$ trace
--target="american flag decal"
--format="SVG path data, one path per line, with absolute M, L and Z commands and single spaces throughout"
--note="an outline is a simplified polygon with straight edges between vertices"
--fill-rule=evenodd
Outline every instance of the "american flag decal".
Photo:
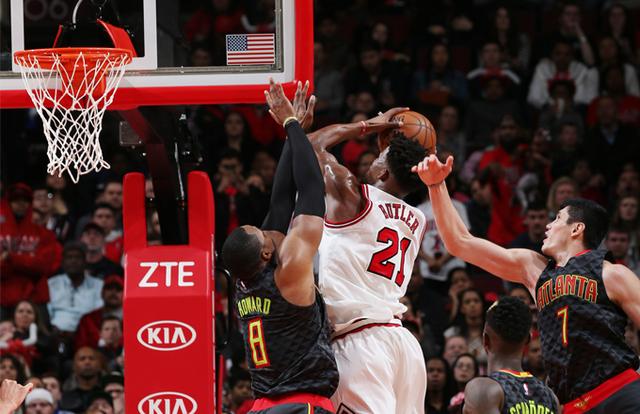
M 273 32 L 265 34 L 238 34 L 226 35 L 227 65 L 246 65 L 275 64 L 275 40 Z

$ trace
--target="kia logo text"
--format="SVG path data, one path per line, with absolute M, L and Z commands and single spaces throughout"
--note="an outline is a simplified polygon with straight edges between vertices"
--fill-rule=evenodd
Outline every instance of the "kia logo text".
M 195 413 L 198 407 L 197 403 L 195 399 L 186 394 L 177 392 L 167 391 L 165 392 L 159 392 L 147 396 L 140 401 L 137 406 L 139 414 L 191 414 Z
M 137 333 L 137 339 L 142 345 L 150 349 L 160 351 L 173 351 L 185 348 L 192 344 L 196 339 L 196 333 L 195 329 L 186 323 L 169 320 L 162 320 L 149 323 L 140 328 Z

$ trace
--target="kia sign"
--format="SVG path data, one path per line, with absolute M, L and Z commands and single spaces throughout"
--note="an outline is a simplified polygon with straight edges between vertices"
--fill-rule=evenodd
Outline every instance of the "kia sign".
M 186 394 L 172 391 L 165 391 L 152 394 L 147 396 L 140 401 L 137 406 L 139 414 L 193 414 L 197 411 L 198 405 L 194 398 Z
M 196 333 L 195 329 L 185 323 L 171 320 L 165 320 L 161 321 L 156 321 L 145 325 L 138 330 L 137 337 L 139 343 L 148 348 L 159 351 L 176 351 L 187 347 L 193 343 L 196 339 Z

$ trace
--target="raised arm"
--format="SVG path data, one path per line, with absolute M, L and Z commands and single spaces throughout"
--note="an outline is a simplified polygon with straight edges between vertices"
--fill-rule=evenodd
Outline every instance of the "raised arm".
M 626 314 L 633 322 L 636 327 L 640 327 L 640 278 L 624 265 L 608 263 L 606 260 L 603 267 L 603 281 L 608 295 L 611 300 L 623 309 Z
M 427 186 L 438 231 L 447 249 L 452 255 L 477 266 L 503 279 L 520 283 L 525 285 L 535 298 L 535 284 L 540 274 L 545 267 L 547 262 L 543 256 L 533 251 L 525 249 L 506 249 L 487 240 L 475 237 L 470 233 L 462 221 L 452 203 L 444 180 L 452 170 L 453 157 L 449 156 L 445 165 L 438 161 L 435 155 L 430 155 L 413 169 Z
M 275 281 L 282 295 L 287 301 L 300 306 L 309 306 L 315 302 L 315 291 L 313 269 L 313 260 L 321 240 L 323 229 L 323 219 L 325 211 L 323 178 L 313 148 L 296 117 L 292 106 L 285 96 L 281 86 L 272 81 L 270 89 L 266 96 L 270 109 L 275 118 L 282 119 L 291 149 L 293 179 L 298 193 L 295 203 L 294 216 L 291 228 L 279 248 L 278 265 L 275 275 Z
M 485 377 L 472 379 L 465 387 L 464 396 L 464 401 L 463 414 L 500 414 L 504 403 L 504 392 L 500 386 L 496 381 Z

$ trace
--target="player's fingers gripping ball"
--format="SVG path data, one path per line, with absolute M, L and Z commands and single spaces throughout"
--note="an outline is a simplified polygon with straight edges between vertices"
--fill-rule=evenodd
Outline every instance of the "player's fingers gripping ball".
M 436 139 L 436 132 L 431 122 L 422 114 L 412 111 L 406 111 L 395 115 L 390 120 L 390 122 L 400 122 L 404 123 L 401 127 L 392 129 L 379 134 L 379 146 L 381 151 L 385 149 L 393 138 L 404 135 L 407 139 L 415 140 L 427 150 L 429 154 L 435 153 Z

